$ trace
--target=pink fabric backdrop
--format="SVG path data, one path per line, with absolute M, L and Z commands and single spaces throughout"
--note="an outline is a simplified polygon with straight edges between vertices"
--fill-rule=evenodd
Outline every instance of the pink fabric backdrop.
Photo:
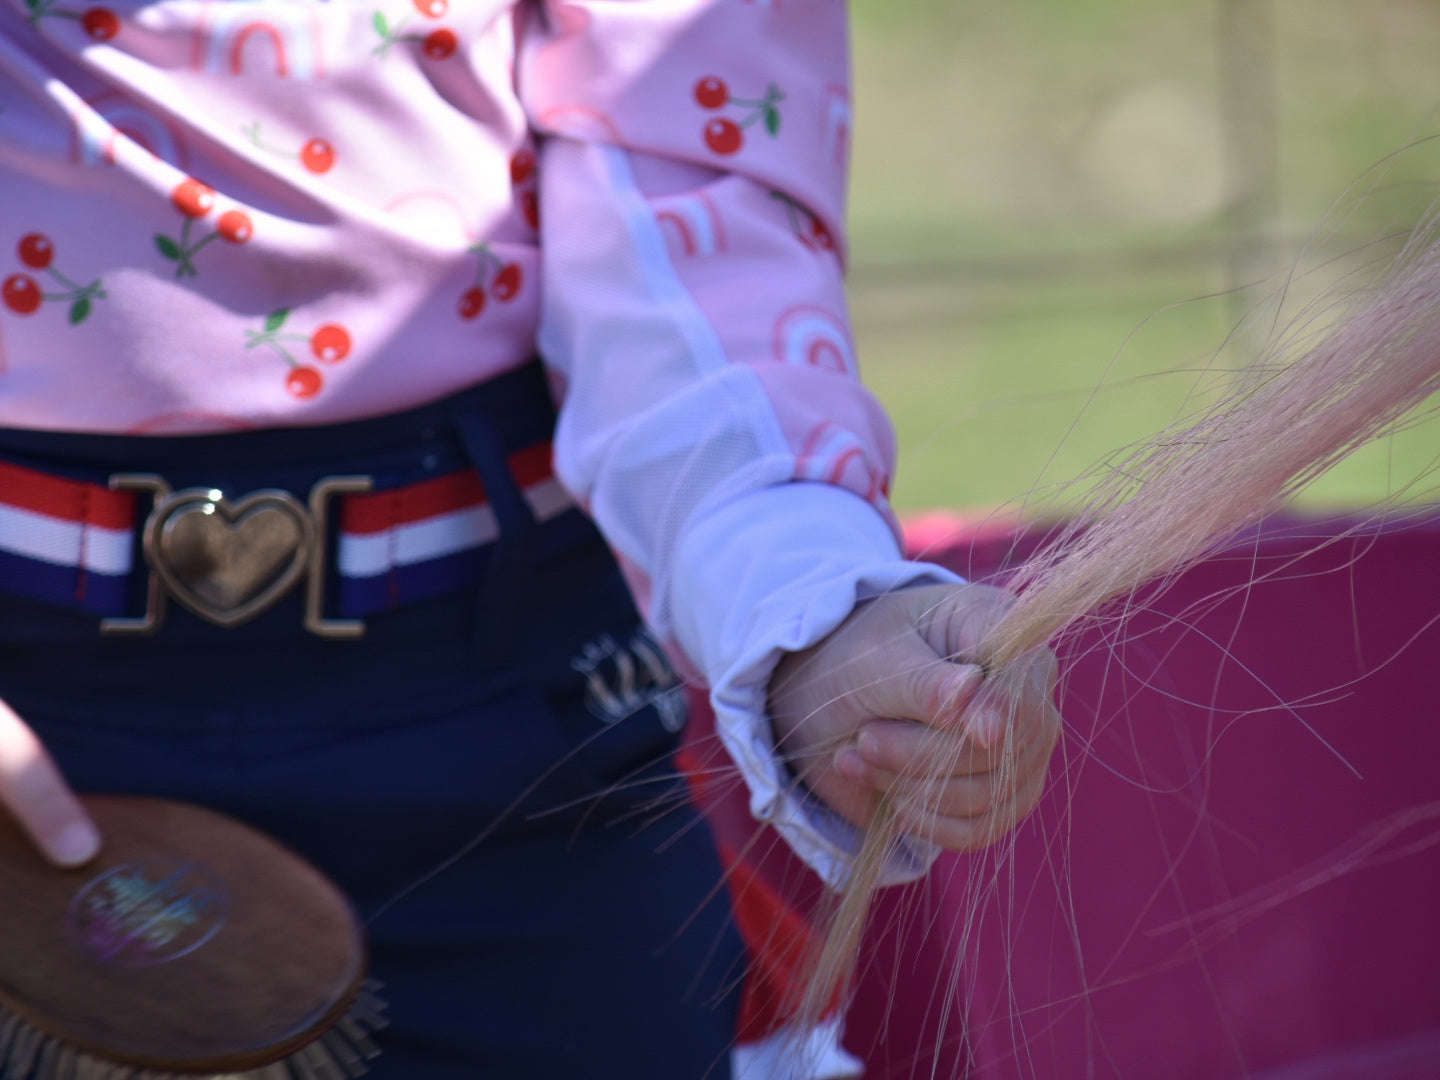
M 1046 799 L 1009 848 L 966 858 L 946 858 L 924 884 L 887 895 L 877 910 L 846 1043 L 871 1063 L 870 1077 L 1060 1078 L 1334 1080 L 1355 1077 L 1415 1080 L 1440 1078 L 1440 612 L 1440 517 L 1432 514 L 1375 528 L 1347 520 L 1277 520 L 1148 596 L 1122 628 L 1101 622 L 1062 646 L 1066 732 Z M 978 579 L 990 577 L 1037 538 L 944 517 L 911 522 L 911 549 Z M 775 845 L 767 845 L 767 873 L 796 882 L 802 876 Z

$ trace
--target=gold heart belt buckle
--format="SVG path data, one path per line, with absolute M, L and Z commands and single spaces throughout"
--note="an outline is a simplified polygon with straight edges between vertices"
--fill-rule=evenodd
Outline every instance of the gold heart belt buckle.
M 265 489 L 232 499 L 219 489 L 194 487 L 174 492 L 163 478 L 149 474 L 120 474 L 110 478 L 111 489 L 150 492 L 154 502 L 141 532 L 142 550 L 149 569 L 146 613 L 139 619 L 103 619 L 100 630 L 107 634 L 153 634 L 164 624 L 167 601 L 171 598 L 198 616 L 224 628 L 239 626 L 270 610 L 305 577 L 307 584 L 303 622 L 307 630 L 322 637 L 353 638 L 363 635 L 363 623 L 357 620 L 334 620 L 323 617 L 327 513 L 331 496 L 369 491 L 373 483 L 368 476 L 325 477 L 310 490 L 307 506 L 285 490 Z

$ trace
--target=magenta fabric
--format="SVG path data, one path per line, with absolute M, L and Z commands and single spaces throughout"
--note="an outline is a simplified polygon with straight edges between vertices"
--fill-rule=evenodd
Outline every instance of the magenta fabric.
M 925 882 L 884 893 L 873 922 L 844 1044 L 869 1063 L 867 1078 L 1231 1080 L 1434 1079 L 1440 1072 L 1440 739 L 1434 690 L 1440 659 L 1440 516 L 1431 513 L 1378 527 L 1351 520 L 1280 519 L 1190 570 L 1163 592 L 1147 594 L 1127 623 L 1102 622 L 1062 645 L 1066 731 L 1046 798 L 1009 847 L 969 857 L 944 856 Z M 1032 548 L 1040 535 L 945 517 L 910 522 L 910 548 L 975 579 L 987 579 Z M 762 862 L 769 878 L 813 899 L 814 887 L 777 844 L 768 844 Z
M 1066 737 L 1046 800 L 1006 853 L 942 861 L 923 890 L 928 912 L 895 920 L 916 898 L 888 897 L 870 969 L 851 1017 L 848 1044 L 871 1059 L 874 1076 L 1231 1078 L 1440 1077 L 1440 735 L 1434 689 L 1440 660 L 1440 518 L 1431 514 L 1376 526 L 1352 520 L 1279 520 L 1207 560 L 1144 601 L 1122 628 L 1104 621 L 1063 646 Z M 913 523 L 911 547 L 974 578 L 987 578 L 1037 537 L 933 520 Z M 956 996 L 947 1004 L 929 980 L 940 953 L 960 960 Z

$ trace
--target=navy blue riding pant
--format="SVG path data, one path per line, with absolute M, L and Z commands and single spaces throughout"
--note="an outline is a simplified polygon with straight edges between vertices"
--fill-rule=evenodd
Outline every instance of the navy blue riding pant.
M 380 490 L 472 468 L 481 477 L 499 536 L 452 566 L 427 566 L 428 583 L 367 614 L 362 638 L 330 641 L 304 629 L 302 588 L 244 624 L 223 628 L 170 601 L 162 627 L 149 636 L 103 636 L 93 613 L 0 591 L 0 695 L 37 730 L 77 791 L 157 794 L 215 807 L 269 832 L 315 863 L 349 895 L 367 928 L 372 970 L 383 984 L 391 1023 L 371 1073 L 381 1080 L 614 1077 L 673 1080 L 727 1077 L 742 962 L 710 836 L 691 808 L 672 761 L 684 694 L 645 633 L 607 548 L 577 509 L 538 516 L 507 465 L 518 450 L 545 442 L 553 422 L 542 378 L 534 365 L 460 397 L 398 416 L 328 427 L 181 437 L 77 436 L 0 430 L 0 461 L 102 483 L 111 473 L 156 473 L 174 489 L 216 489 L 235 499 L 266 488 L 304 495 L 326 475 L 366 475 Z M 143 610 L 148 578 L 137 541 L 128 615 Z M 324 602 L 331 617 L 345 591 L 331 556 Z

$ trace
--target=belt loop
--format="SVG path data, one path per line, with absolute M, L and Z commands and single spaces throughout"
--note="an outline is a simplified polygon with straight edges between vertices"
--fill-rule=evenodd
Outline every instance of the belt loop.
M 474 635 L 477 651 L 483 659 L 497 665 L 507 660 L 514 640 L 513 624 L 534 564 L 532 537 L 537 527 L 537 519 L 512 472 L 506 449 L 490 421 L 473 405 L 467 403 L 454 406 L 453 417 L 464 448 L 481 479 L 499 531 L 478 598 Z

